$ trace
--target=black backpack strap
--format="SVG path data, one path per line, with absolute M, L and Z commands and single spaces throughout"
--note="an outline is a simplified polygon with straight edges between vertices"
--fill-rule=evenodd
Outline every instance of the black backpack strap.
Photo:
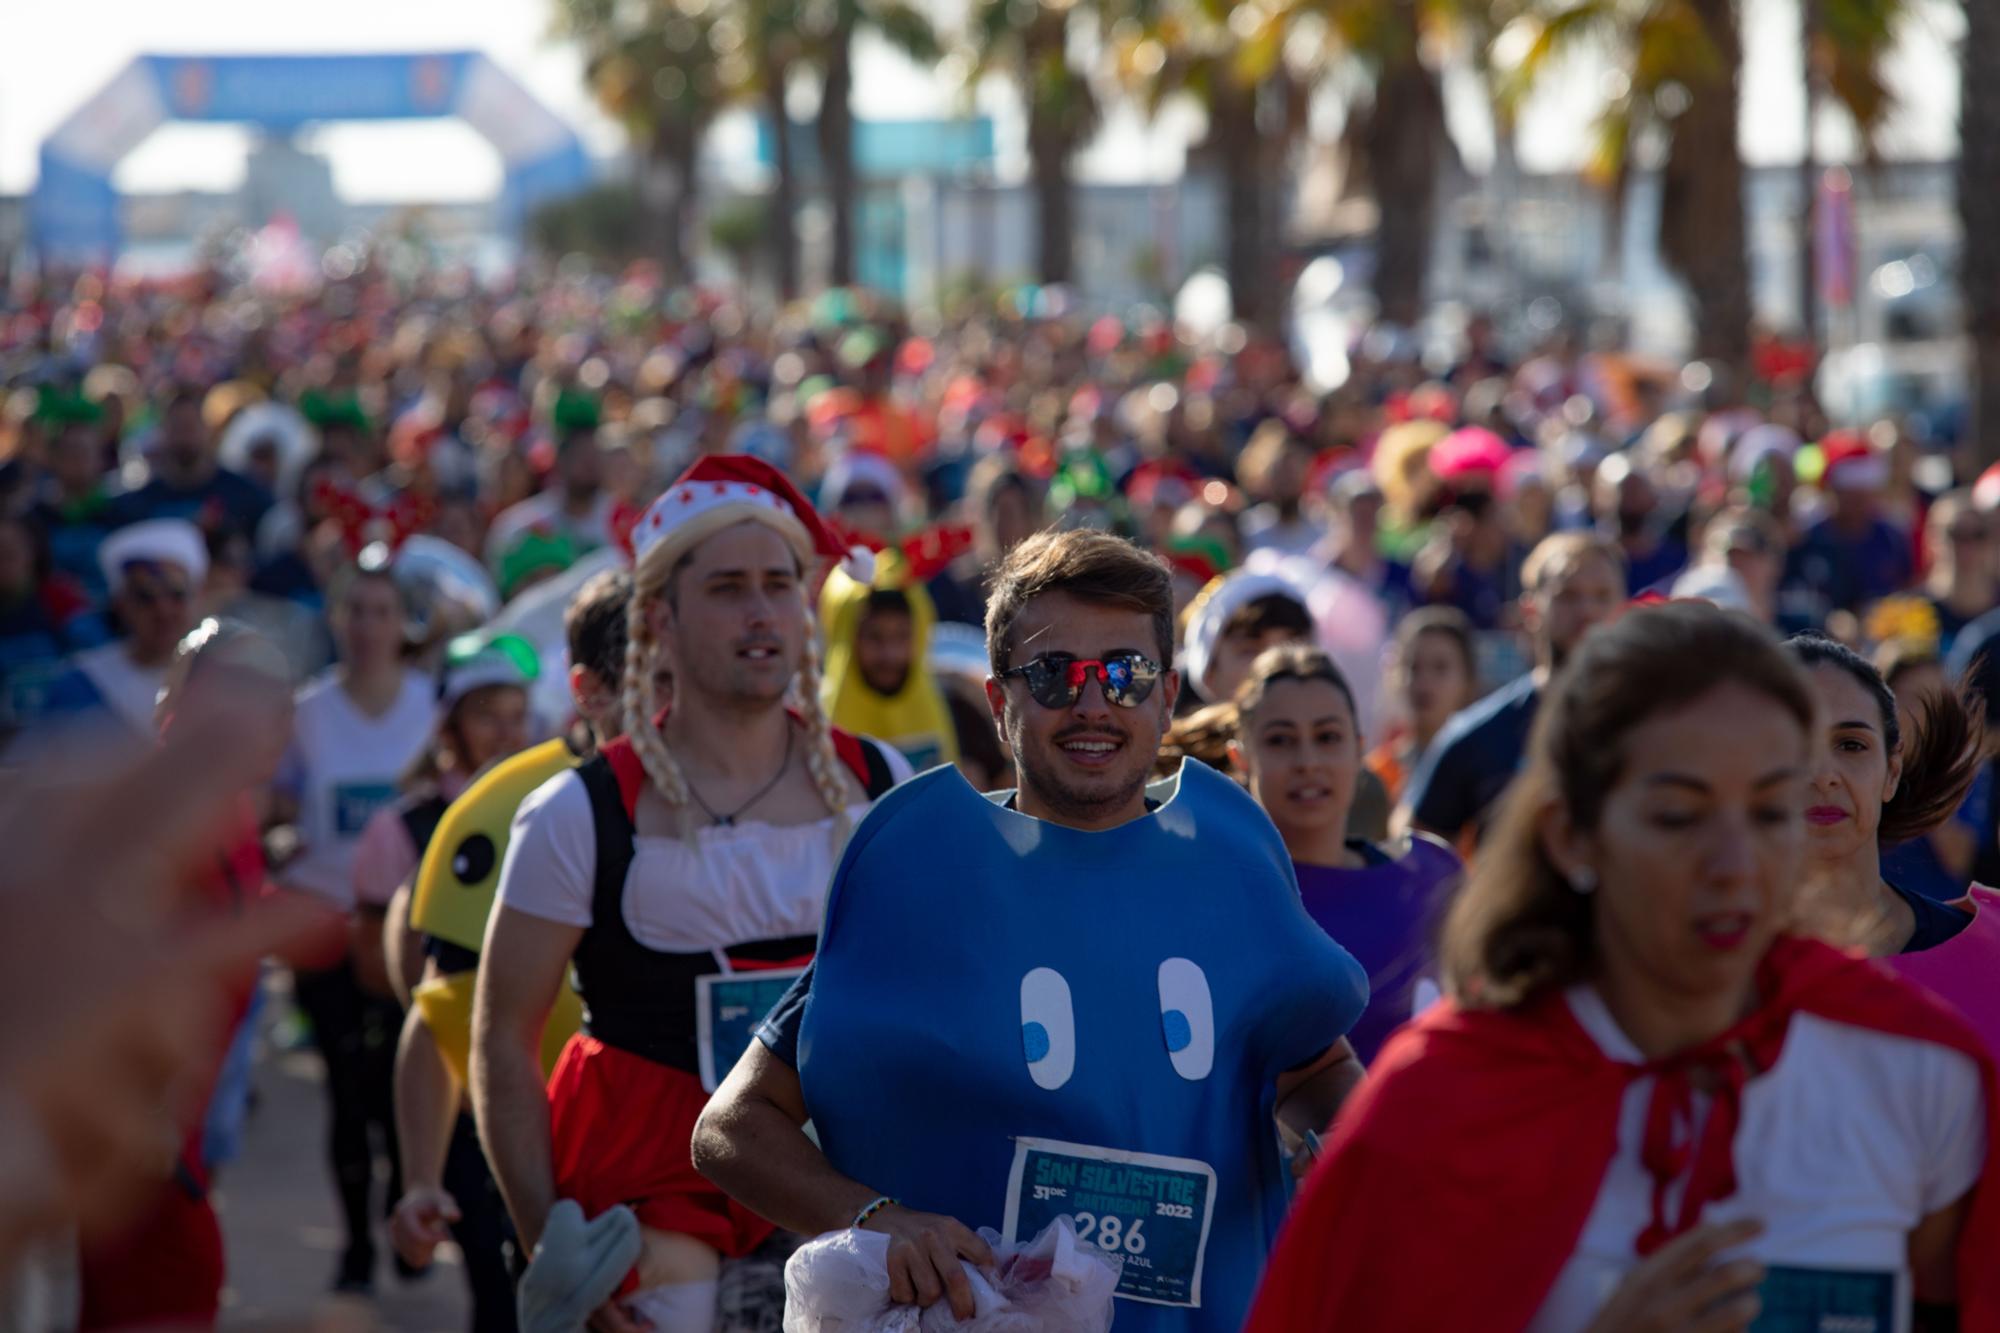
M 872 801 L 884 795 L 896 785 L 895 777 L 881 743 L 869 738 L 862 738 L 861 745 L 865 761 L 866 773 L 855 775 L 861 779 L 866 795 Z
M 635 852 L 636 829 L 630 815 L 626 812 L 618 782 L 607 760 L 600 754 L 580 765 L 576 771 L 585 787 L 593 817 L 595 844 L 595 870 L 592 894 L 592 931 L 613 938 L 627 936 L 622 907 L 625 879 Z
M 400 818 L 421 860 L 450 804 L 441 794 L 434 793 L 422 799 L 402 805 L 399 811 Z

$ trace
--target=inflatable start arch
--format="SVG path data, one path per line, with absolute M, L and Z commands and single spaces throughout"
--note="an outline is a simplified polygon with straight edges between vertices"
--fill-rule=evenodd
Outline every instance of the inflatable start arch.
M 509 226 L 520 228 L 534 205 L 588 185 L 592 170 L 575 132 L 483 54 L 475 52 L 337 56 L 141 56 L 62 124 L 40 149 L 40 175 L 30 206 L 30 233 L 44 262 L 99 264 L 112 261 L 120 244 L 118 198 L 110 179 L 116 165 L 158 127 L 170 121 L 249 124 L 284 133 L 321 121 L 369 121 L 458 117 L 494 144 L 506 169 L 500 209 Z

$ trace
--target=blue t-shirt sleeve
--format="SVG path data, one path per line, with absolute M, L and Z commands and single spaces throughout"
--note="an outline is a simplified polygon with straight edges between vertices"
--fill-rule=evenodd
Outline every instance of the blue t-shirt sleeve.
M 773 1055 L 787 1066 L 796 1069 L 799 1033 L 813 978 L 813 968 L 809 965 L 806 971 L 796 979 L 786 993 L 754 1030 L 754 1035 Z
M 1436 740 L 1425 755 L 1406 792 L 1405 800 L 1417 825 L 1453 839 L 1476 818 L 1469 765 L 1468 732 L 1447 733 Z

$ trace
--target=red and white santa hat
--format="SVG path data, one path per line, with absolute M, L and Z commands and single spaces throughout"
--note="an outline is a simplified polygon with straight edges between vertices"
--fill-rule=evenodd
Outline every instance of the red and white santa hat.
M 1855 431 L 1843 430 L 1830 433 L 1821 443 L 1824 466 L 1823 478 L 1827 489 L 1843 492 L 1879 492 L 1887 486 L 1892 476 L 1887 455 L 1872 446 L 1866 437 Z
M 640 516 L 632 534 L 635 567 L 652 562 L 673 563 L 702 540 L 743 520 L 764 523 L 785 538 L 808 568 L 823 560 L 839 561 L 852 576 L 865 583 L 872 578 L 872 554 L 864 548 L 850 548 L 823 520 L 815 508 L 784 474 L 763 460 L 747 455 L 720 454 L 701 457 Z

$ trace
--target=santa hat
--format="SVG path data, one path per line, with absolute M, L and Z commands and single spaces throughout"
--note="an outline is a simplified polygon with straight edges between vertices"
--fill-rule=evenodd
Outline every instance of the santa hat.
M 206 543 L 199 529 L 192 523 L 181 519 L 159 518 L 130 525 L 114 532 L 100 547 L 100 566 L 107 585 L 115 590 L 122 587 L 128 565 L 172 565 L 182 570 L 193 584 L 200 584 L 207 574 L 208 563 Z
M 1836 431 L 1820 442 L 1824 464 L 1823 476 L 1825 488 L 1837 492 L 1877 492 L 1886 487 L 1891 477 L 1887 457 L 1872 447 L 1864 436 L 1855 431 Z
M 671 565 L 704 539 L 738 522 L 755 521 L 770 527 L 786 539 L 805 566 L 812 567 L 822 560 L 840 561 L 849 575 L 864 583 L 872 579 L 873 556 L 864 548 L 849 548 L 784 474 L 760 459 L 744 455 L 721 454 L 701 457 L 642 515 L 633 532 L 634 567 L 656 562 Z

